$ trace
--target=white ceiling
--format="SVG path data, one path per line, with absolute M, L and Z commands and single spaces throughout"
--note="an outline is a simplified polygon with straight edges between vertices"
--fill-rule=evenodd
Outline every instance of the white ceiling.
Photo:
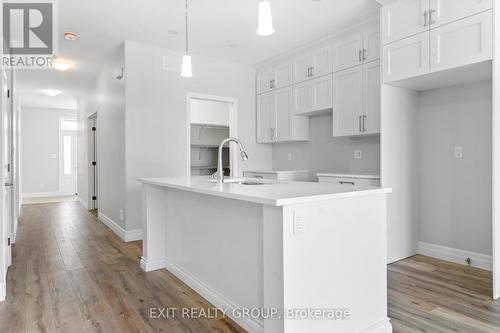
M 65 72 L 60 72 L 53 70 L 19 70 L 18 79 L 23 105 L 41 105 L 49 107 L 71 107 L 75 102 L 87 89 L 101 68 L 124 40 L 132 40 L 180 51 L 184 50 L 184 0 L 150 0 L 146 1 L 112 0 L 58 0 L 59 11 L 60 55 L 75 62 L 75 67 Z M 194 61 L 197 54 L 250 64 L 254 64 L 331 33 L 348 27 L 376 14 L 380 7 L 375 0 L 271 0 L 276 33 L 268 37 L 261 37 L 255 34 L 259 0 L 189 0 L 190 46 Z M 62 95 L 55 97 L 44 96 L 39 91 L 45 88 L 64 90 Z M 72 43 L 61 38 L 64 31 L 74 31 L 80 36 Z M 230 48 L 229 44 L 237 44 L 238 48 Z M 177 35 L 167 33 L 170 31 L 178 31 Z

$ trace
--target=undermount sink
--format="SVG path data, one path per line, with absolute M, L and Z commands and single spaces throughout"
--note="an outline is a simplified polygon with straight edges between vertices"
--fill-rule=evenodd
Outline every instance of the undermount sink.
M 260 185 L 266 185 L 275 184 L 278 182 L 274 180 L 263 179 L 257 178 L 241 178 L 227 179 L 228 178 L 224 179 L 224 183 L 229 184 L 234 184 L 251 186 Z M 218 181 L 215 179 L 210 179 L 207 181 L 216 183 Z

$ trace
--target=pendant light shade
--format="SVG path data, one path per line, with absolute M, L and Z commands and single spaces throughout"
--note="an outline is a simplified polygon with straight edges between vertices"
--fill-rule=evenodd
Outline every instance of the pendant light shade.
M 185 20 L 186 26 L 186 49 L 185 53 L 183 57 L 181 75 L 183 77 L 191 77 L 193 76 L 192 69 L 192 61 L 191 56 L 189 52 L 188 43 L 188 0 L 186 0 L 186 22 Z
M 257 34 L 263 36 L 268 36 L 274 34 L 275 30 L 273 27 L 273 21 L 271 8 L 271 4 L 269 0 L 261 0 L 259 4 L 258 25 Z
M 182 67 L 181 76 L 184 77 L 192 77 L 193 75 L 192 70 L 192 66 L 191 55 L 190 55 L 186 53 L 183 57 Z

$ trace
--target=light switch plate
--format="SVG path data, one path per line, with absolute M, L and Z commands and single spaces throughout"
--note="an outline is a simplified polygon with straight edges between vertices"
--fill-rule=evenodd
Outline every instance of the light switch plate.
M 362 159 L 362 150 L 355 150 L 354 153 L 354 159 Z
M 454 149 L 454 156 L 456 159 L 460 159 L 463 158 L 463 147 L 461 146 L 455 146 Z
M 291 161 L 293 158 L 293 154 L 290 152 L 289 151 L 287 158 L 288 156 L 288 161 Z

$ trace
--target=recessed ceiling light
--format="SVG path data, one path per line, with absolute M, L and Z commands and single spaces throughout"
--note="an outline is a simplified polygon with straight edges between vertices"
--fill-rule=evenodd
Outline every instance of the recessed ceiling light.
M 64 34 L 64 38 L 67 40 L 72 41 L 76 40 L 78 36 L 76 33 L 72 32 L 65 32 Z
M 55 59 L 52 64 L 53 68 L 54 68 L 61 71 L 65 71 L 72 67 L 72 64 L 69 62 L 65 60 L 61 59 Z
M 170 35 L 178 35 L 178 32 L 174 30 L 169 30 L 168 33 Z
M 231 48 L 235 49 L 239 47 L 239 45 L 237 44 L 229 44 L 228 47 Z
M 54 97 L 59 95 L 63 92 L 61 90 L 53 89 L 43 89 L 42 92 L 43 93 L 49 96 Z

